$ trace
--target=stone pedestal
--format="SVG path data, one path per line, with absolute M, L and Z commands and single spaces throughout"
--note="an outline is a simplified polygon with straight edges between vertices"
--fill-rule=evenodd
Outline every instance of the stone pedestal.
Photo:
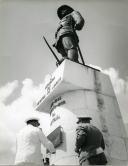
M 105 152 L 108 160 L 108 164 L 122 165 L 126 165 L 128 157 L 128 150 L 126 146 L 127 137 L 125 131 L 124 126 L 119 108 L 113 89 L 112 85 L 108 76 L 92 68 L 75 63 L 68 60 L 65 60 L 56 70 L 51 76 L 51 78 L 46 83 L 44 87 L 43 93 L 37 104 L 36 110 L 48 113 L 51 115 L 51 132 L 55 130 L 59 126 L 61 126 L 62 136 L 62 143 L 56 149 L 56 154 L 51 156 L 51 164 L 60 165 L 79 165 L 78 157 L 74 150 L 75 146 L 76 133 L 75 132 L 77 124 L 76 123 L 78 115 L 87 115 L 92 117 L 92 123 L 99 128 L 102 132 L 104 137 L 106 148 Z

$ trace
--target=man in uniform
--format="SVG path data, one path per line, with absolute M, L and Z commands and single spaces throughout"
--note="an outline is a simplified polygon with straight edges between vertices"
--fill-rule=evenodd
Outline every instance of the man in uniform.
M 77 49 L 79 40 L 77 34 L 76 35 L 76 30 L 81 30 L 83 28 L 84 24 L 84 20 L 80 13 L 79 12 L 74 10 L 74 9 L 67 5 L 63 5 L 59 7 L 57 11 L 57 14 L 60 20 L 60 22 L 56 32 L 55 35 L 56 42 L 55 43 L 53 46 L 56 47 L 57 51 L 62 55 L 62 59 L 61 62 L 66 58 L 76 62 L 78 62 L 78 51 Z
M 16 165 L 29 166 L 43 166 L 41 150 L 41 144 L 43 144 L 51 153 L 55 153 L 55 149 L 53 145 L 47 138 L 44 134 L 39 127 L 40 123 L 39 124 L 38 118 L 34 117 L 32 117 L 26 120 L 27 125 L 18 133 L 17 138 L 17 150 L 16 154 L 15 163 Z
M 105 165 L 107 164 L 107 160 L 105 155 L 104 153 L 105 145 L 103 136 L 101 132 L 98 128 L 91 124 L 90 123 L 91 117 L 79 117 L 77 122 L 78 126 L 76 130 L 76 147 L 75 151 L 78 153 L 80 165 L 84 166 L 88 164 L 91 165 Z

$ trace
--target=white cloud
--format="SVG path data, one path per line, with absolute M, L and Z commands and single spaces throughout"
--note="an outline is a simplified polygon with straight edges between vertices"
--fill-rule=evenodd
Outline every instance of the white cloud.
M 42 91 L 41 90 L 42 85 L 34 86 L 33 81 L 30 79 L 26 79 L 22 82 L 23 84 L 23 86 L 21 90 L 21 96 L 14 101 L 10 104 L 8 105 L 4 105 L 2 102 L 1 104 L 3 107 L 5 111 L 4 110 L 4 119 L 8 125 L 11 124 L 10 126 L 13 126 L 13 130 L 17 131 L 24 125 L 24 121 L 27 117 L 33 115 L 31 114 L 36 114 L 36 116 L 39 116 L 39 113 L 34 110 L 34 102 L 36 102 L 38 97 Z M 7 117 L 9 118 L 5 118 L 5 117 L 9 116 Z M 45 114 L 44 116 L 46 116 Z M 15 125 L 16 124 L 18 125 Z
M 103 70 L 103 72 L 109 75 L 112 83 L 113 85 L 114 90 L 116 94 L 117 99 L 119 104 L 120 110 L 122 114 L 123 119 L 127 124 L 128 122 L 128 110 L 127 112 L 128 108 L 128 80 L 125 80 L 119 77 L 119 72 L 113 68 L 110 68 L 106 70 Z
M 13 146 L 11 145 L 15 142 L 14 138 L 14 134 L 9 130 L 5 124 L 0 122 L 0 142 L 2 142 L 2 143 L 0 147 L 0 152 L 9 151 L 13 151 Z
M 15 154 L 15 134 L 7 127 L 5 123 L 0 122 L 0 164 L 9 164 L 13 162 Z
M 12 92 L 18 87 L 18 81 L 16 80 L 10 83 L 8 83 L 4 86 L 0 88 L 0 100 L 1 102 L 6 100 L 7 98 L 8 97 L 9 97 Z
M 109 75 L 111 80 L 116 94 L 118 94 L 127 92 L 127 90 L 128 82 L 120 78 L 119 79 L 119 75 L 118 71 L 113 68 L 110 68 L 106 70 L 103 70 L 103 72 Z
M 37 101 L 38 97 L 39 97 L 42 90 L 41 90 L 43 85 L 41 84 L 37 86 L 34 86 L 33 81 L 30 79 L 26 79 L 22 82 L 23 86 L 21 90 L 21 94 L 20 97 L 19 97 L 10 104 L 7 105 L 3 102 L 9 97 L 11 97 L 11 94 L 15 93 L 15 89 L 18 88 L 18 82 L 16 81 L 9 83 L 4 86 L 0 88 L 0 134 L 0 155 L 4 154 L 4 158 L 8 157 L 7 158 L 6 160 L 1 158 L 0 159 L 3 163 L 7 164 L 9 161 L 8 159 L 10 158 L 10 165 L 12 161 L 13 163 L 11 155 L 12 156 L 16 155 L 15 154 L 15 144 L 16 134 L 25 124 L 25 122 L 24 122 L 27 117 L 34 115 L 40 118 L 41 124 L 42 127 L 47 125 L 50 123 L 49 120 L 49 115 L 37 112 L 34 109 L 34 102 Z

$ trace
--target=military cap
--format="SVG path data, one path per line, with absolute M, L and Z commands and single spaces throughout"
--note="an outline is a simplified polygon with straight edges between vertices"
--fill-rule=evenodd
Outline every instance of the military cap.
M 28 123 L 30 121 L 34 121 L 32 120 L 36 121 L 39 121 L 39 118 L 35 116 L 32 116 L 27 118 L 26 117 L 25 122 Z
M 60 6 L 57 10 L 57 14 L 60 19 L 61 19 L 66 15 L 74 11 L 75 10 L 71 7 L 67 5 L 64 5 Z
M 78 119 L 77 123 L 79 123 L 81 121 L 85 121 L 90 120 L 88 121 L 92 120 L 92 118 L 88 116 L 84 115 L 86 116 L 79 116 Z

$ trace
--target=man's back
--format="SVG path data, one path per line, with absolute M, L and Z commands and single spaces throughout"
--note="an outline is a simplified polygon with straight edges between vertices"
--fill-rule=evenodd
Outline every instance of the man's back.
M 105 155 L 104 153 L 105 145 L 103 136 L 101 131 L 95 126 L 90 123 L 90 120 L 92 120 L 92 118 L 87 116 L 85 117 L 79 117 L 77 122 L 78 126 L 76 130 L 76 147 L 75 151 L 78 153 L 79 157 L 79 159 L 80 165 L 84 166 L 85 165 L 105 165 L 107 164 L 107 160 Z
M 88 133 L 87 140 L 87 144 L 91 144 L 90 145 L 92 144 L 96 146 L 100 146 L 101 144 L 102 139 L 102 135 L 99 129 L 94 126 L 90 124 L 86 125 L 85 131 L 86 129 Z
M 99 129 L 92 125 L 87 123 L 84 124 L 80 124 L 77 129 L 77 135 L 78 133 L 77 141 L 77 145 L 80 149 L 81 147 L 81 150 L 86 150 L 87 152 L 97 148 L 100 147 L 102 147 L 103 150 L 105 147 L 103 138 L 102 134 Z
M 24 129 L 21 130 L 17 136 L 17 151 L 15 163 L 22 162 L 30 162 L 39 163 L 40 165 L 41 161 L 41 157 L 42 159 L 41 152 L 41 142 L 39 138 L 39 135 L 40 129 L 31 125 L 27 125 Z

